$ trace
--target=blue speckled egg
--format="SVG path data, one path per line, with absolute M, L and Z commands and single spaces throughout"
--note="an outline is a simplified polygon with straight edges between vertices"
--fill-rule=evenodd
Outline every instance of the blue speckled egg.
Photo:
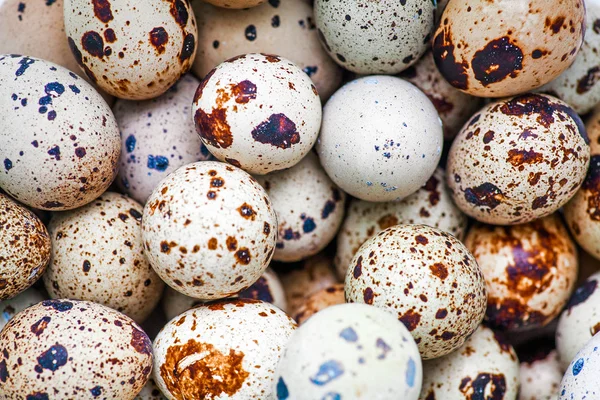
M 275 391 L 278 400 L 308 400 L 321 399 L 330 400 L 353 399 L 393 399 L 416 400 L 421 389 L 422 379 L 422 364 L 417 346 L 408 330 L 392 315 L 377 308 L 359 304 L 345 304 L 330 307 L 314 315 L 293 334 L 277 369 L 275 379 Z
M 560 400 L 587 399 L 596 399 L 600 398 L 600 381 L 597 376 L 600 376 L 600 333 L 598 333 L 579 351 L 568 367 L 561 383 Z

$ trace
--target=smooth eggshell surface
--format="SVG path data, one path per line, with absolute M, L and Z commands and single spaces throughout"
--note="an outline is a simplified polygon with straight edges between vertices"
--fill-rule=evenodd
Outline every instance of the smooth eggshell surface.
M 600 382 L 598 379 L 598 373 L 600 370 L 600 334 L 596 334 L 577 354 L 569 365 L 561 383 L 560 395 L 559 400 L 583 399 L 593 399 L 600 398 Z
M 29 288 L 12 298 L 0 302 L 0 330 L 7 324 L 10 319 L 23 310 L 46 299 L 40 292 L 33 288 Z
M 146 334 L 131 319 L 116 311 L 92 302 L 69 300 L 47 300 L 25 310 L 14 317 L 0 333 L 1 352 L 0 359 L 0 369 L 4 378 L 0 380 L 0 394 L 11 399 L 32 399 L 101 398 L 127 400 L 133 400 L 147 382 L 152 368 L 152 344 Z
M 154 269 L 169 286 L 186 295 L 206 300 L 224 298 L 246 289 L 259 279 L 271 260 L 275 248 L 277 219 L 275 212 L 265 191 L 250 175 L 238 168 L 224 163 L 204 161 L 182 167 L 171 174 L 159 184 L 150 197 L 144 210 L 142 231 L 147 256 Z
M 448 233 L 423 225 L 406 225 L 392 227 L 382 231 L 364 243 L 353 258 L 345 280 L 346 301 L 369 304 L 387 310 L 404 323 L 415 339 L 424 360 L 443 356 L 459 348 L 479 325 L 484 317 L 487 297 L 484 277 L 474 258 L 460 241 Z
M 208 74 L 201 83 L 195 95 L 192 112 L 198 133 L 209 150 L 215 157 L 255 174 L 264 174 L 294 166 L 310 151 L 318 136 L 322 115 L 320 98 L 309 77 L 298 67 L 288 60 L 275 55 L 255 54 L 246 54 L 225 61 Z
M 521 382 L 518 399 L 521 400 L 556 400 L 559 394 L 560 385 L 563 374 L 563 369 L 560 365 L 556 350 L 552 350 L 546 354 L 542 354 L 534 359 L 525 361 L 521 360 L 520 369 L 520 380 Z
M 482 222 L 501 225 L 525 223 L 553 213 L 565 204 L 575 193 L 585 178 L 590 158 L 589 142 L 583 123 L 577 114 L 565 103 L 551 96 L 534 94 L 526 94 L 512 98 L 501 100 L 488 105 L 474 115 L 457 136 L 450 150 L 447 166 L 447 182 L 456 203 L 465 213 Z
M 408 82 L 399 78 L 384 76 L 370 76 L 351 81 L 336 92 L 325 105 L 321 130 L 316 149 L 325 170 L 332 180 L 346 192 L 363 200 L 381 202 L 401 199 L 418 190 L 432 175 L 440 159 L 443 142 L 442 124 L 435 108 L 425 94 Z
M 18 56 L 0 55 L 0 118 L 2 129 L 0 133 L 0 186 L 14 198 L 34 208 L 57 211 L 72 209 L 87 204 L 106 190 L 116 175 L 121 148 L 118 127 L 110 108 L 94 88 L 75 74 L 57 65 L 35 58 Z
M 301 325 L 312 316 L 326 308 L 339 304 L 345 304 L 344 284 L 340 283 L 331 286 L 314 293 L 306 298 L 304 303 L 298 310 L 294 317 L 298 324 Z
M 155 362 L 154 367 L 154 379 L 159 387 L 169 400 L 190 399 L 253 399 L 258 400 L 275 398 L 272 388 L 276 367 L 287 343 L 297 325 L 284 312 L 265 302 L 247 299 L 234 299 L 215 302 L 200 306 L 184 313 L 170 321 L 157 336 L 154 343 Z

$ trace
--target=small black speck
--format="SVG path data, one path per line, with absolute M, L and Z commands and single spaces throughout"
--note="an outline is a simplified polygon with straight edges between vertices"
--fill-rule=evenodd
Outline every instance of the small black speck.
M 245 31 L 245 35 L 246 39 L 250 41 L 254 41 L 255 40 L 257 36 L 256 28 L 254 25 L 250 25 L 246 27 Z
M 216 49 L 219 47 L 219 41 L 215 40 L 214 42 L 213 40 L 213 48 Z

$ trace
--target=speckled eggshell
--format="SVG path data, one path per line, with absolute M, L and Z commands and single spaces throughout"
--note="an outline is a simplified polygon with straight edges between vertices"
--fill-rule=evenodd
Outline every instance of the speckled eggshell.
M 440 230 L 422 225 L 403 225 L 391 227 L 381 232 L 364 243 L 353 258 L 345 279 L 345 295 L 347 301 L 369 304 L 387 310 L 404 323 L 415 339 L 424 360 L 440 357 L 458 349 L 473 332 L 484 318 L 487 297 L 484 277 L 474 258 L 460 241 L 453 236 Z
M 600 154 L 600 106 L 597 106 L 594 110 L 592 114 L 587 120 L 585 125 L 590 142 L 590 148 L 591 154 Z
M 533 222 L 509 227 L 498 227 L 489 225 L 477 224 L 470 229 L 465 241 L 467 247 L 475 257 L 485 277 L 488 294 L 487 321 L 497 329 L 515 331 L 535 328 L 544 326 L 557 316 L 566 303 L 574 287 L 578 271 L 578 260 L 575 246 L 557 214 Z
M 432 47 L 435 61 L 441 73 L 453 86 L 470 94 L 481 97 L 504 97 L 526 92 L 541 86 L 557 77 L 572 64 L 582 43 L 585 30 L 585 8 L 583 0 L 549 0 L 542 3 L 532 0 L 515 1 L 509 0 L 483 1 L 475 0 L 457 0 L 448 3 L 434 36 Z
M 49 230 L 52 241 L 52 258 L 47 271 L 43 278 L 47 290 L 51 298 L 70 298 L 91 301 L 111 307 L 127 315 L 139 323 L 143 322 L 159 302 L 164 284 L 147 261 L 142 241 L 141 220 L 143 207 L 132 199 L 116 193 L 107 192 L 87 206 L 75 210 L 54 215 L 49 225 Z
M 290 262 L 298 261 L 316 254 L 325 248 L 335 236 L 343 221 L 346 196 L 331 180 L 322 168 L 316 155 L 311 152 L 293 167 L 284 171 L 277 172 L 255 178 L 264 187 L 270 198 L 277 214 L 278 224 L 278 240 L 273 258 L 275 261 Z
M 249 299 L 236 299 L 219 301 L 197 307 L 184 313 L 170 321 L 157 336 L 154 343 L 155 362 L 154 367 L 154 379 L 159 387 L 169 400 L 184 399 L 271 399 L 275 397 L 272 388 L 276 367 L 287 343 L 296 326 L 293 320 L 280 310 L 268 303 Z
M 321 99 L 326 100 L 340 86 L 342 79 L 342 71 L 321 45 L 313 16 L 312 1 L 290 1 L 272 0 L 252 9 L 234 10 L 220 8 L 195 0 L 192 4 L 197 19 L 199 36 L 198 49 L 192 69 L 200 77 L 204 77 L 213 68 L 222 62 L 237 55 L 249 52 L 261 52 L 283 56 L 298 65 L 311 79 L 316 87 Z
M 298 310 L 294 317 L 294 318 L 300 326 L 310 318 L 310 317 L 326 308 L 336 305 L 345 303 L 344 284 L 339 283 L 320 290 L 307 297 L 303 305 Z
M 358 304 L 346 304 L 330 307 L 311 318 L 292 335 L 281 361 L 277 368 L 275 388 L 278 399 L 294 399 L 301 400 L 324 399 L 390 399 L 417 400 L 422 380 L 422 365 L 417 346 L 406 328 L 390 314 L 376 308 Z
M 405 79 L 412 83 L 425 93 L 434 105 L 443 123 L 444 137 L 447 141 L 453 139 L 460 130 L 463 125 L 477 110 L 481 103 L 480 99 L 461 92 L 448 83 L 440 73 L 436 66 L 431 52 L 427 52 L 416 64 L 403 72 L 400 77 Z
M 33 288 L 30 288 L 9 299 L 0 302 L 0 330 L 7 324 L 10 319 L 23 310 L 46 299 L 40 292 Z
M 550 350 L 549 352 L 543 351 L 531 358 L 525 360 L 520 358 L 520 382 L 521 382 L 518 400 L 556 400 L 559 394 L 560 383 L 564 372 L 559 362 L 556 350 Z
M 561 383 L 560 395 L 559 400 L 583 399 L 593 399 L 600 398 L 600 382 L 598 379 L 600 368 L 600 334 L 596 334 L 577 354 L 569 365 Z
M 267 0 L 202 0 L 215 6 L 231 9 L 245 9 L 258 6 L 258 5 L 262 4 Z M 273 1 L 279 1 L 277 0 L 270 0 Z
M 15 316 L 0 333 L 0 369 L 4 378 L 0 380 L 0 391 L 6 399 L 24 400 L 80 398 L 84 399 L 97 398 L 132 400 L 146 383 L 151 372 L 153 359 L 152 344 L 146 334 L 128 317 L 112 309 L 92 302 L 69 300 L 47 300 L 25 310 Z
M 140 100 L 154 98 L 163 93 L 190 69 L 195 56 L 197 32 L 196 21 L 188 1 L 174 0 L 146 0 L 142 2 L 131 0 L 114 1 L 100 0 L 64 0 L 64 23 L 69 46 L 78 64 L 91 80 L 108 93 L 120 98 Z
M 94 88 L 75 74 L 57 65 L 35 58 L 18 56 L 0 55 L 0 125 L 2 129 L 0 133 L 0 186 L 14 198 L 34 208 L 57 211 L 72 209 L 87 204 L 106 190 L 116 175 L 121 146 L 118 127 L 110 108 Z
M 381 2 L 342 0 L 315 0 L 315 17 L 321 41 L 332 58 L 341 66 L 353 72 L 364 74 L 392 74 L 400 72 L 416 62 L 425 52 L 429 43 L 434 26 L 435 2 L 430 0 L 420 0 L 393 2 Z
M 362 200 L 382 202 L 402 199 L 418 190 L 432 175 L 440 159 L 443 142 L 442 124 L 435 108 L 427 96 L 412 84 L 399 78 L 386 76 L 370 76 L 351 81 L 338 90 L 325 105 L 321 130 L 316 148 L 323 166 L 329 177 L 346 192 Z
M 460 400 L 471 399 L 516 400 L 519 389 L 519 363 L 514 349 L 490 329 L 482 325 L 475 332 L 460 348 L 447 356 L 432 360 L 423 362 L 423 385 L 420 397 L 421 400 Z
M 590 158 L 589 143 L 583 123 L 577 114 L 565 103 L 551 96 L 534 94 L 527 94 L 495 102 L 485 107 L 473 116 L 460 132 L 451 147 L 447 165 L 447 182 L 456 203 L 465 213 L 482 222 L 503 225 L 525 223 L 553 213 L 565 204 L 575 193 L 584 180 Z
M 166 400 L 166 399 L 160 390 L 156 385 L 153 379 L 151 378 L 138 394 L 135 398 L 135 400 Z
M 51 243 L 49 233 L 44 225 L 37 216 L 5 195 L 0 194 L 0 300 L 12 298 L 31 286 L 40 278 L 46 269 L 51 256 Z
M 340 277 L 344 277 L 354 255 L 363 243 L 380 231 L 395 225 L 414 224 L 421 224 L 431 226 L 450 233 L 461 240 L 466 232 L 467 218 L 454 204 L 445 183 L 444 171 L 439 167 L 425 184 L 416 192 L 400 202 L 372 203 L 360 200 L 352 200 L 342 227 L 337 238 L 337 252 L 334 260 L 337 272 Z
M 277 218 L 266 192 L 250 175 L 236 167 L 220 162 L 205 161 L 187 165 L 175 171 L 162 181 L 153 192 L 144 208 L 142 232 L 148 259 L 160 277 L 170 286 L 185 295 L 205 300 L 224 298 L 244 290 L 258 280 L 269 264 L 275 249 Z
M 120 161 L 120 167 L 117 182 L 120 189 L 137 201 L 144 204 L 152 191 L 164 177 L 183 165 L 200 160 L 206 161 L 210 158 L 210 154 L 197 135 L 193 120 L 189 117 L 193 96 L 200 82 L 191 75 L 186 75 L 160 97 L 151 100 L 138 102 L 123 100 L 118 100 L 113 108 L 115 116 L 121 131 L 122 151 Z
M 320 98 L 309 77 L 297 66 L 290 61 L 275 55 L 257 54 L 246 54 L 225 61 L 208 74 L 201 83 L 195 95 L 192 112 L 198 134 L 211 153 L 220 160 L 228 162 L 253 174 L 263 174 L 292 167 L 296 164 L 310 151 L 318 136 L 322 115 Z
M 560 361 L 563 368 L 567 367 L 569 363 L 577 353 L 596 333 L 600 332 L 600 272 L 591 276 L 580 286 L 575 290 L 560 317 L 556 334 L 556 345 Z

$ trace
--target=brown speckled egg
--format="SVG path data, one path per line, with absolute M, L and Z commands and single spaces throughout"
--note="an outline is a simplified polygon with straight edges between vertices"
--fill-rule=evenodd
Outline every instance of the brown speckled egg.
M 277 220 L 275 212 L 265 191 L 250 175 L 238 168 L 224 163 L 205 161 L 187 165 L 172 173 L 159 184 L 150 197 L 144 209 L 142 228 L 147 257 L 156 271 L 167 284 L 185 295 L 205 300 L 224 298 L 246 289 L 259 279 L 271 260 L 275 248 Z
M 306 298 L 304 303 L 298 310 L 294 317 L 294 318 L 300 326 L 313 315 L 326 308 L 332 306 L 345 303 L 344 284 L 341 283 L 333 285 L 314 293 Z
M 520 387 L 518 400 L 556 400 L 559 395 L 559 390 L 564 371 L 559 362 L 558 358 L 557 351 L 543 342 L 538 341 L 528 344 L 532 351 L 527 354 L 519 353 L 520 367 Z
M 477 98 L 464 93 L 458 90 L 448 83 L 440 73 L 435 64 L 432 53 L 428 52 L 413 66 L 404 71 L 400 76 L 412 83 L 424 92 L 434 105 L 443 123 L 444 137 L 447 140 L 453 139 L 467 120 L 479 107 L 481 101 Z
M 76 208 L 88 203 L 97 197 L 107 189 L 116 175 L 121 146 L 118 127 L 110 108 L 94 88 L 80 77 L 62 67 L 36 58 L 10 55 L 0 55 L 0 127 L 0 144 L 0 187 L 13 197 L 34 208 L 58 211 Z
M 475 257 L 485 277 L 488 292 L 487 321 L 496 328 L 510 331 L 523 330 L 544 326 L 557 316 L 567 301 L 577 279 L 578 265 L 576 248 L 557 214 L 533 222 L 509 227 L 498 227 L 489 225 L 477 224 L 470 229 L 465 244 Z
M 259 400 L 276 398 L 272 391 L 275 369 L 289 339 L 296 327 L 295 322 L 279 309 L 265 302 L 247 299 L 236 299 L 219 301 L 200 306 L 184 313 L 170 321 L 158 335 L 154 343 L 155 360 L 154 367 L 154 377 L 158 386 L 169 399 L 250 399 Z
M 385 309 L 397 316 L 406 326 L 415 339 L 423 359 L 437 358 L 456 350 L 473 333 L 484 317 L 487 297 L 484 278 L 474 258 L 460 241 L 446 232 L 423 225 L 403 225 L 391 227 L 381 232 L 364 243 L 353 258 L 345 279 L 345 295 L 347 301 L 364 303 Z
M 466 231 L 467 217 L 455 206 L 445 183 L 444 171 L 439 167 L 424 186 L 412 195 L 399 202 L 373 203 L 360 200 L 352 200 L 345 220 L 337 239 L 337 251 L 334 261 L 338 275 L 344 277 L 354 255 L 362 244 L 377 233 L 382 230 L 395 225 L 414 224 L 421 224 L 431 226 L 450 233 L 461 241 Z
M 197 79 L 188 74 L 182 78 L 163 95 L 155 99 L 137 102 L 125 100 L 118 100 L 113 108 L 115 117 L 121 131 L 122 150 L 117 184 L 122 191 L 143 204 L 160 181 L 178 168 L 189 163 L 210 158 L 210 154 L 196 133 L 194 123 L 190 116 L 191 103 L 199 83 Z
M 167 400 L 160 390 L 156 385 L 152 377 L 142 389 L 140 393 L 138 393 L 134 400 Z
M 21 311 L 46 299 L 40 292 L 33 288 L 29 288 L 16 296 L 0 302 L 0 330 L 6 325 L 8 321 Z
M 87 206 L 75 210 L 54 215 L 49 225 L 49 230 L 52 241 L 52 258 L 44 278 L 46 288 L 51 298 L 70 298 L 91 301 L 111 307 L 125 314 L 140 324 L 150 314 L 160 300 L 164 284 L 149 264 L 144 253 L 141 228 L 142 206 L 133 200 L 119 194 L 107 192 Z
M 437 66 L 442 74 L 453 86 L 470 94 L 482 97 L 497 97 L 510 96 L 537 88 L 557 77 L 572 64 L 582 43 L 585 30 L 585 8 L 583 0 L 549 0 L 542 3 L 534 0 L 513 1 L 509 0 L 488 1 L 470 0 L 450 1 L 445 9 L 433 40 L 433 52 Z
M 267 0 L 202 0 L 207 2 L 216 6 L 231 9 L 245 9 L 258 6 Z M 279 0 L 275 0 L 275 2 L 279 3 Z M 196 0 L 197 3 L 200 0 Z M 273 0 L 270 1 L 273 2 Z
M 198 0 L 194 0 L 192 4 L 198 24 L 198 49 L 192 69 L 200 77 L 204 77 L 213 68 L 222 62 L 237 55 L 249 52 L 260 52 L 280 55 L 290 60 L 300 67 L 311 78 L 322 100 L 326 100 L 340 86 L 342 79 L 342 70 L 329 56 L 319 41 L 318 34 L 313 17 L 312 1 L 288 1 L 272 0 L 252 9 L 234 10 L 215 7 Z
M 294 166 L 308 153 L 316 141 L 320 128 L 322 112 L 320 98 L 309 77 L 297 66 L 288 60 L 275 55 L 257 54 L 246 54 L 225 61 L 208 74 L 201 83 L 195 95 L 192 113 L 198 134 L 211 153 L 217 158 L 255 174 L 264 174 Z
M 37 216 L 5 195 L 0 194 L 0 300 L 11 298 L 22 292 L 36 282 L 45 271 L 51 256 L 51 243 L 49 234 L 46 228 Z
M 48 400 L 74 398 L 89 399 L 96 398 L 132 400 L 147 382 L 152 369 L 152 344 L 144 331 L 128 317 L 112 309 L 92 302 L 69 300 L 47 300 L 25 310 L 14 317 L 0 333 L 0 391 L 4 398 L 19 400 Z
M 114 1 L 100 0 L 64 0 L 64 23 L 69 46 L 78 64 L 91 80 L 108 93 L 120 98 L 141 100 L 156 97 L 162 94 L 184 74 L 190 69 L 195 56 L 197 32 L 195 17 L 188 1 L 174 0 L 146 0 L 142 2 L 131 0 Z
M 552 213 L 564 205 L 575 193 L 583 181 L 589 164 L 589 147 L 585 127 L 577 114 L 565 103 L 551 96 L 534 94 L 526 94 L 490 104 L 474 115 L 457 136 L 450 150 L 447 166 L 447 182 L 456 203 L 465 213 L 482 222 L 503 225 L 525 223 Z
M 489 328 L 482 325 L 475 332 L 460 348 L 447 356 L 432 360 L 423 363 L 423 383 L 420 400 L 430 400 L 516 400 L 519 389 L 519 362 L 513 348 Z
M 257 181 L 264 187 L 273 203 L 278 218 L 278 239 L 274 256 L 274 261 L 292 262 L 301 260 L 316 254 L 326 247 L 336 234 L 343 220 L 346 195 L 331 180 L 320 165 L 318 157 L 311 151 L 306 157 L 293 167 L 287 170 L 257 177 Z

